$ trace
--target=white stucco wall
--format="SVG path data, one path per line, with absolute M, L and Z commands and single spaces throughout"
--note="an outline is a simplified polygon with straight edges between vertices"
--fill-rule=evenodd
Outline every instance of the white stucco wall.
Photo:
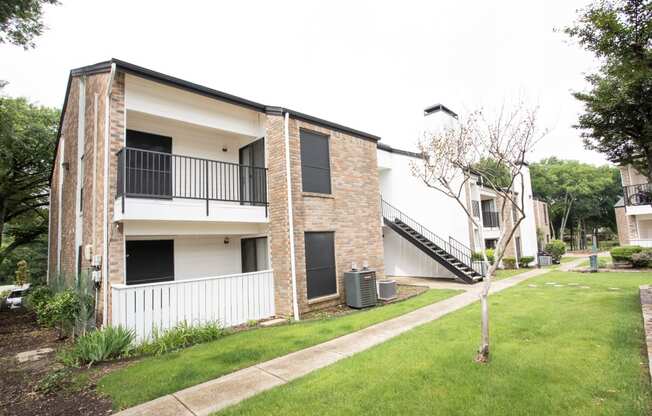
M 536 256 L 537 250 L 537 246 L 536 225 L 534 213 L 534 200 L 532 192 L 530 172 L 529 167 L 526 165 L 522 167 L 524 190 L 525 188 L 524 201 L 524 206 L 525 218 L 521 224 L 520 227 L 521 242 L 524 256 Z M 521 187 L 520 184 L 516 183 L 515 189 L 520 191 Z
M 381 193 L 385 200 L 442 238 L 446 240 L 451 236 L 469 247 L 468 220 L 464 211 L 453 199 L 447 197 L 438 191 L 427 186 L 420 180 L 414 177 L 410 171 L 410 162 L 419 159 L 382 150 L 378 150 L 378 157 Z
M 225 236 L 176 236 L 174 240 L 174 258 L 175 280 L 215 276 L 238 273 L 242 271 L 241 260 L 241 251 L 240 238 L 231 236 L 228 244 L 223 243 Z
M 450 272 L 438 263 L 388 227 L 384 225 L 383 235 L 385 272 L 387 276 L 433 277 L 450 278 L 455 278 Z

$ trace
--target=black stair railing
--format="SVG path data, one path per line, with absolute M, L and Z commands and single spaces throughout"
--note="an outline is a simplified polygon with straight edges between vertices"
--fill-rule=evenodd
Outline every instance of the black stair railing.
M 425 227 L 383 199 L 381 199 L 381 204 L 382 216 L 389 221 L 395 222 L 399 221 L 405 224 L 435 244 L 436 246 L 452 256 L 457 260 L 467 266 L 472 268 L 477 272 L 482 275 L 482 268 L 477 269 L 473 267 L 472 254 L 471 250 L 463 244 L 451 237 L 447 241 Z
M 647 183 L 645 184 L 631 185 L 623 187 L 625 204 L 629 206 L 648 205 L 652 205 L 652 183 Z

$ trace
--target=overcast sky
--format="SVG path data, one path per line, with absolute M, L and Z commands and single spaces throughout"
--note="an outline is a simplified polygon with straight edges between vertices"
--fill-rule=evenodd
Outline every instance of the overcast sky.
M 578 131 L 572 128 L 582 107 L 569 93 L 586 87 L 582 74 L 596 67 L 593 58 L 554 30 L 573 22 L 576 9 L 583 7 L 589 0 L 445 1 L 295 1 L 124 1 L 62 0 L 63 5 L 46 8 L 45 22 L 49 29 L 37 42 L 36 49 L 26 51 L 14 46 L 0 45 L 0 78 L 11 82 L 4 92 L 13 96 L 25 96 L 44 105 L 61 106 L 69 70 L 113 57 L 262 103 L 283 106 L 381 136 L 384 143 L 412 150 L 423 121 L 423 108 L 439 102 L 460 113 L 480 107 L 490 110 L 521 96 L 541 107 L 542 124 L 552 131 L 531 156 L 532 161 L 551 156 L 605 164 L 604 156 L 584 149 Z

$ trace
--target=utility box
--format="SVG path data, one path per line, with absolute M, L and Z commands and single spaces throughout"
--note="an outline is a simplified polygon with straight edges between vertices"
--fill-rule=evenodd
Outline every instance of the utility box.
M 386 301 L 394 299 L 397 297 L 397 286 L 395 280 L 388 280 L 384 281 L 378 281 L 378 298 L 381 300 Z
M 363 308 L 377 305 L 376 276 L 375 270 L 367 269 L 365 270 L 354 270 L 344 273 L 346 300 L 347 305 L 353 308 Z

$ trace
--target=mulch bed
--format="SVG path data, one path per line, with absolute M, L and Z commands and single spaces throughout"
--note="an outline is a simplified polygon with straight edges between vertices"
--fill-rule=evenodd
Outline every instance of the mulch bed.
M 49 354 L 38 360 L 19 363 L 15 357 L 16 353 L 46 348 L 60 349 L 66 344 L 57 338 L 56 332 L 38 327 L 33 313 L 22 310 L 1 310 L 0 315 L 0 372 L 2 373 L 0 385 L 0 414 L 8 416 L 19 415 L 98 415 L 111 413 L 111 402 L 95 393 L 93 381 L 101 370 L 90 374 L 89 381 L 80 386 L 76 386 L 74 390 L 65 389 L 46 394 L 36 392 L 36 385 L 50 372 L 61 366 L 56 362 L 54 353 Z M 84 368 L 77 373 L 88 372 Z
M 302 315 L 302 319 L 306 320 L 313 319 L 322 319 L 326 318 L 346 315 L 360 310 L 359 309 L 349 308 L 346 304 L 342 304 L 321 309 L 311 312 Z M 397 285 L 397 298 L 387 301 L 379 300 L 377 307 L 405 300 L 418 295 L 428 290 L 428 288 L 423 286 L 405 285 Z

